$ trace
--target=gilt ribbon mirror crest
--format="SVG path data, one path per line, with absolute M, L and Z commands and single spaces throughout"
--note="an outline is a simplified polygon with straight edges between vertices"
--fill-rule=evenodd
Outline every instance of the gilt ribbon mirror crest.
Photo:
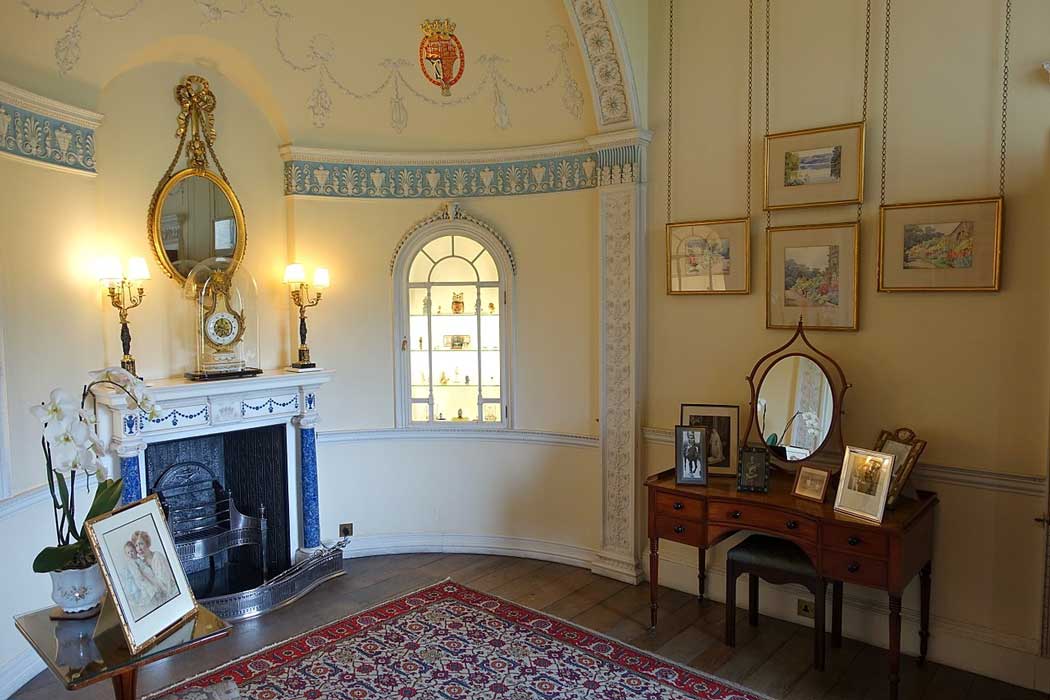
M 234 267 L 243 259 L 247 237 L 243 211 L 214 150 L 217 135 L 214 119 L 216 100 L 205 78 L 191 75 L 175 87 L 175 97 L 180 107 L 176 136 L 179 142 L 175 155 L 153 194 L 147 220 L 149 241 L 159 263 L 167 275 L 181 284 L 199 262 L 216 257 L 230 258 Z M 186 156 L 186 168 L 174 172 L 183 151 Z M 216 171 L 209 169 L 209 155 Z

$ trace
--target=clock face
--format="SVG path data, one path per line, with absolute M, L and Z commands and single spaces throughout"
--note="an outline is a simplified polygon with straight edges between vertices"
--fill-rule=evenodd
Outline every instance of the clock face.
M 240 321 L 235 315 L 224 311 L 220 311 L 211 314 L 206 320 L 205 331 L 209 340 L 216 346 L 224 347 L 233 343 L 238 337 L 240 330 Z

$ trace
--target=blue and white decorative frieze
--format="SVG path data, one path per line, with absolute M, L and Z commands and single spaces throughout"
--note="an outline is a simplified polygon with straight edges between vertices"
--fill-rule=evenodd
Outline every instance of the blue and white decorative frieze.
M 307 411 L 311 411 L 315 410 L 316 398 L 314 393 L 307 393 L 305 397 Z
M 288 396 L 270 397 L 265 399 L 251 400 L 243 400 L 241 403 L 241 417 L 252 417 L 260 415 L 275 414 L 297 412 L 299 409 L 299 394 L 286 395 Z
M 597 153 L 584 142 L 498 151 L 452 154 L 384 154 L 284 147 L 281 151 L 284 160 L 285 194 L 374 199 L 448 198 L 524 195 L 575 191 L 594 188 L 599 184 L 599 166 Z
M 198 406 L 184 407 L 185 410 L 171 409 L 163 413 L 156 418 L 151 418 L 144 412 L 140 412 L 139 417 L 140 429 L 144 432 L 150 432 L 163 429 L 207 425 L 210 420 L 208 404 Z
M 0 154 L 16 156 L 44 165 L 91 175 L 96 174 L 95 153 L 95 132 L 103 116 L 48 99 L 0 81 Z

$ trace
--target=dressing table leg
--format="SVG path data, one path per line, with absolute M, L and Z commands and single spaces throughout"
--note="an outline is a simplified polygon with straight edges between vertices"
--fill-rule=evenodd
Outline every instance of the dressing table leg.
M 706 573 L 706 549 L 701 546 L 698 550 L 698 601 L 702 602 L 705 595 Z
M 123 671 L 119 674 L 112 677 L 112 683 L 116 700 L 136 700 L 137 668 L 131 668 Z
M 658 601 L 659 555 L 659 537 L 650 537 L 650 597 L 651 627 L 655 629 L 657 625 L 658 611 Z
M 901 599 L 899 595 L 890 594 L 889 599 L 889 700 L 898 700 L 900 673 L 901 612 Z
M 920 625 L 920 648 L 919 663 L 924 664 L 926 660 L 928 648 L 930 613 L 931 585 L 932 562 L 927 562 L 920 572 L 921 596 Z
M 843 582 L 839 581 L 834 581 L 832 585 L 833 593 L 832 622 L 832 637 L 831 646 L 834 648 L 841 648 L 842 644 L 842 615 L 843 593 Z

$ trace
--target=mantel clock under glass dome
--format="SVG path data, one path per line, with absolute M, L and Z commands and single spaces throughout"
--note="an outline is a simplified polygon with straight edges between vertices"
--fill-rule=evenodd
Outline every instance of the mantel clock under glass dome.
M 254 277 L 242 266 L 234 265 L 232 259 L 219 257 L 202 261 L 189 272 L 184 287 L 184 297 L 192 302 L 194 313 L 191 321 L 192 331 L 185 334 L 187 338 L 193 337 L 193 368 L 185 374 L 194 381 L 258 375 L 261 371 L 251 365 L 258 362 L 258 328 L 256 306 L 257 289 Z

